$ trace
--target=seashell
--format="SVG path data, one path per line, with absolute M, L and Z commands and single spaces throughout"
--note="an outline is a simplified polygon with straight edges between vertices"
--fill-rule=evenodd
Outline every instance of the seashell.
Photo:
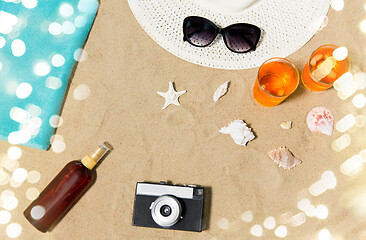
M 223 96 L 227 93 L 229 84 L 228 80 L 227 82 L 223 83 L 220 87 L 218 87 L 213 96 L 213 101 L 216 102 Z
M 291 129 L 292 127 L 293 122 L 292 121 L 288 121 L 286 122 L 282 122 L 280 126 L 281 126 L 282 129 L 287 130 Z
M 282 167 L 285 169 L 289 170 L 293 168 L 302 163 L 302 161 L 293 156 L 293 154 L 285 147 L 279 147 L 279 148 L 272 150 L 269 152 L 268 153 L 269 157 L 276 163 L 280 166 L 278 167 Z
M 309 112 L 309 113 L 307 117 L 307 124 L 309 129 L 313 132 L 317 132 L 325 134 L 331 136 L 333 132 L 334 118 L 332 113 L 327 108 L 323 107 L 318 107 L 313 109 Z
M 247 146 L 245 145 L 250 141 L 252 141 L 255 137 L 252 131 L 251 130 L 243 120 L 234 120 L 234 121 L 230 123 L 227 127 L 224 127 L 219 130 L 220 133 L 226 134 L 230 134 L 236 144 L 243 146 Z

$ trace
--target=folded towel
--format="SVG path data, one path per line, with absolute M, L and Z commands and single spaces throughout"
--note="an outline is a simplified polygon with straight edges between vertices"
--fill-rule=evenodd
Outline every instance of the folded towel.
M 50 145 L 50 139 L 55 131 L 54 124 L 50 124 L 50 117 L 59 115 L 71 73 L 75 64 L 78 53 L 83 46 L 92 25 L 98 6 L 98 0 L 54 0 L 50 1 L 25 0 L 21 1 L 0 1 L 0 139 L 7 140 L 13 144 L 21 144 L 39 149 L 47 150 Z

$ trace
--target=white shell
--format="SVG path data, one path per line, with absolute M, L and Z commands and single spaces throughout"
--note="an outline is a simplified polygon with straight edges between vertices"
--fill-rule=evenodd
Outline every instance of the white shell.
M 242 120 L 234 120 L 234 121 L 230 123 L 227 127 L 224 127 L 219 130 L 220 133 L 226 134 L 230 134 L 236 144 L 243 146 L 247 146 L 245 145 L 250 141 L 252 141 L 255 137 L 253 133 L 250 128 L 248 128 L 246 123 Z
M 279 147 L 279 148 L 272 150 L 269 152 L 268 153 L 269 157 L 276 163 L 280 166 L 278 167 L 282 167 L 289 170 L 293 168 L 302 163 L 302 161 L 293 156 L 291 152 L 285 147 Z
M 281 126 L 282 129 L 287 130 L 288 130 L 292 128 L 292 123 L 294 122 L 290 121 L 286 121 L 288 122 L 282 122 L 280 126 Z
M 228 80 L 227 82 L 223 83 L 220 87 L 218 87 L 213 96 L 213 101 L 216 102 L 223 96 L 227 93 L 229 84 Z

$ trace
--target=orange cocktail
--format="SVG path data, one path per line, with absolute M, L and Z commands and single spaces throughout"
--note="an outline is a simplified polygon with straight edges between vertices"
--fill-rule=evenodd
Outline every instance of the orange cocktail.
M 299 74 L 295 66 L 291 62 L 286 59 L 282 58 L 273 58 L 264 62 L 260 68 L 258 72 L 257 78 L 253 90 L 253 96 L 256 101 L 263 106 L 267 107 L 271 107 L 275 106 L 279 104 L 295 91 L 298 86 L 299 82 Z
M 311 56 L 310 59 L 303 69 L 301 76 L 302 82 L 305 87 L 312 91 L 319 92 L 323 91 L 333 86 L 334 82 L 345 73 L 349 71 L 350 67 L 350 58 L 346 55 L 341 58 L 333 55 L 334 50 L 338 49 L 338 46 L 328 44 L 330 45 L 324 45 L 315 50 Z

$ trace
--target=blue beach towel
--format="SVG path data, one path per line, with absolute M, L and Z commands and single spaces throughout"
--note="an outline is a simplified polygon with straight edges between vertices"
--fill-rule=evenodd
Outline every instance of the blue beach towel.
M 22 0 L 0 0 L 0 139 L 8 141 L 13 144 L 20 144 L 47 151 L 50 145 L 50 140 L 55 130 L 51 118 L 56 119 L 60 112 L 70 76 L 77 58 L 80 53 L 94 20 L 98 7 L 98 0 Z

